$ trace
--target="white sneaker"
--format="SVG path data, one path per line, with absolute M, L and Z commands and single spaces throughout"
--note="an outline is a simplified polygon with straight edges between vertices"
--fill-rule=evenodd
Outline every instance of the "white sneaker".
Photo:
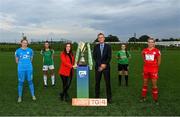
M 21 103 L 22 101 L 22 97 L 18 97 L 18 101 L 16 102 Z
M 36 99 L 36 97 L 34 96 L 32 96 L 32 100 L 35 101 Z

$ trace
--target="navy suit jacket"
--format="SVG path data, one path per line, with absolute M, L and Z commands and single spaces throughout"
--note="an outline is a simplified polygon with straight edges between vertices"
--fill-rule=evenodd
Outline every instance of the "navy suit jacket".
M 104 43 L 104 47 L 102 57 L 101 55 L 100 44 L 95 45 L 93 52 L 93 58 L 95 62 L 95 69 L 97 70 L 100 66 L 102 64 L 106 64 L 107 66 L 105 70 L 110 69 L 110 64 L 112 53 L 111 46 L 107 44 Z

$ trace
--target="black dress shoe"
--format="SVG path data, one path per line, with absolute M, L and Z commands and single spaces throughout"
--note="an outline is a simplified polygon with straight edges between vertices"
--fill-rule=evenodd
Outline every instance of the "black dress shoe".
M 110 105 L 112 103 L 112 99 L 107 99 L 107 101 Z
M 64 100 L 64 94 L 62 93 L 58 94 L 60 95 L 61 102 L 62 101 Z
M 101 98 L 99 96 L 95 96 L 95 98 Z
M 65 94 L 65 100 L 67 103 L 70 99 L 69 95 L 67 94 Z

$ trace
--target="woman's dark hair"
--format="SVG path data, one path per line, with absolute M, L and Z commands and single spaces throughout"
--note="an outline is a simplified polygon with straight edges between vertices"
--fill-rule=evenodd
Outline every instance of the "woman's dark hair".
M 70 43 L 66 43 L 64 49 L 64 53 L 67 54 L 66 47 L 68 45 L 70 45 L 70 49 L 69 54 L 72 54 L 73 56 L 72 48 L 72 44 Z
M 51 51 L 52 53 L 52 48 L 50 44 L 49 41 L 45 41 L 44 45 L 46 43 L 48 43 L 49 44 L 49 48 Z M 43 52 L 44 52 L 46 48 L 45 49 L 45 45 L 43 49 L 42 48 Z

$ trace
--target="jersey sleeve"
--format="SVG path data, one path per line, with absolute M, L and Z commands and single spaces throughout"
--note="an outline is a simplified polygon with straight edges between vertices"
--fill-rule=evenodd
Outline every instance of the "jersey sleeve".
M 52 51 L 51 49 L 53 55 L 55 52 L 52 48 Z
M 34 52 L 31 48 L 30 52 L 31 50 L 30 55 L 31 59 L 32 59 L 34 55 Z
M 156 52 L 157 50 L 156 55 L 158 58 L 161 54 L 160 50 L 157 49 Z
M 15 57 L 17 57 L 18 59 L 19 55 L 18 50 L 16 50 L 15 53 Z
M 131 57 L 131 55 L 129 51 L 128 52 L 128 56 Z
M 43 50 L 42 51 L 41 49 L 40 54 L 43 55 Z
M 116 52 L 116 56 L 119 57 L 119 52 L 120 51 Z
M 145 56 L 145 50 L 143 50 L 141 54 L 142 54 L 143 60 Z

